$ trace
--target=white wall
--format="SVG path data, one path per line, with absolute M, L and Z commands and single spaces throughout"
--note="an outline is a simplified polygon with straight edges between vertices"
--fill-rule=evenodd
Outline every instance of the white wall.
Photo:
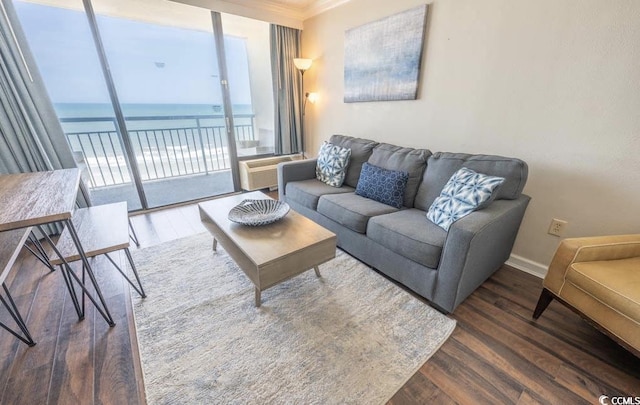
M 495 0 L 435 0 L 429 4 L 427 34 L 418 100 L 348 104 L 343 102 L 344 30 L 360 25 L 425 3 L 418 0 L 353 0 L 346 4 L 304 21 L 303 55 L 316 61 L 305 77 L 306 90 L 319 92 L 319 102 L 307 109 L 308 151 L 312 156 L 331 134 L 339 133 L 412 147 L 424 147 L 437 151 L 495 154 L 521 158 L 529 164 L 529 179 L 525 190 L 532 198 L 513 251 L 516 264 L 527 265 L 533 271 L 544 271 L 560 239 L 546 233 L 552 217 L 569 221 L 565 237 L 640 232 L 640 0 L 548 0 L 533 1 Z

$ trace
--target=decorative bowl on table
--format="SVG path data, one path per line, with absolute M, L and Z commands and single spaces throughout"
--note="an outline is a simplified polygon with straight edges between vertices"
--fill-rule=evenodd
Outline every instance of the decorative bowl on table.
M 231 209 L 228 215 L 228 219 L 233 222 L 250 226 L 260 226 L 273 223 L 285 217 L 290 209 L 289 204 L 277 200 L 267 199 L 247 199 Z

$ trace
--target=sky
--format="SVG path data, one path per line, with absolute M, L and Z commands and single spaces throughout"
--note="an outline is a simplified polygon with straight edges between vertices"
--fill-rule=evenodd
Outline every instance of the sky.
M 207 32 L 158 25 L 98 15 L 98 25 L 120 102 L 125 103 L 199 104 L 222 104 L 220 81 L 213 35 Z M 15 7 L 49 94 L 54 103 L 109 103 L 109 97 L 87 19 L 83 12 L 17 1 Z M 227 57 L 232 104 L 251 104 L 246 46 L 243 39 L 235 37 L 225 37 L 225 46 Z

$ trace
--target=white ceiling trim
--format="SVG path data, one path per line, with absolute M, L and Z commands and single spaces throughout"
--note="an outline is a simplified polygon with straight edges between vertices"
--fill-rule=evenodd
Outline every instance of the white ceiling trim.
M 258 6 L 253 4 L 262 3 L 257 1 L 251 0 L 239 2 L 220 0 L 170 0 L 177 2 L 207 9 L 218 12 L 232 14 L 255 19 L 271 23 L 299 29 L 303 29 L 301 14 L 292 14 L 289 8 L 279 7 L 271 3 Z
M 303 21 L 314 16 L 330 9 L 349 2 L 351 0 L 317 0 L 313 2 L 307 7 L 298 7 L 273 0 L 171 0 L 178 2 L 208 9 L 219 12 L 234 14 L 247 17 L 300 29 L 303 29 Z
M 269 13 L 276 13 L 288 18 L 292 18 L 297 20 L 302 21 L 303 17 L 302 9 L 275 1 L 267 0 L 219 0 L 225 2 L 232 3 L 236 5 L 242 6 L 265 11 Z
M 304 10 L 303 15 L 303 20 L 313 17 L 326 11 L 347 3 L 351 0 L 317 0 L 312 3 Z
M 306 7 L 297 7 L 289 3 L 280 2 L 276 0 L 219 0 L 224 1 L 257 9 L 261 9 L 273 13 L 277 13 L 287 17 L 297 19 L 301 21 L 305 19 L 310 18 L 316 15 L 350 1 L 351 0 L 317 0 L 313 1 Z

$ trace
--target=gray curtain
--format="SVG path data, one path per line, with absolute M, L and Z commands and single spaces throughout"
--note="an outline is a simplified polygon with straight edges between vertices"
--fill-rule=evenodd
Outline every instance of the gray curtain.
M 298 153 L 303 151 L 303 138 L 301 116 L 302 85 L 300 72 L 294 66 L 293 59 L 300 56 L 300 30 L 272 24 L 270 28 L 271 54 L 271 63 L 273 80 L 275 115 L 275 155 Z
M 22 31 L 11 0 L 0 0 L 0 174 L 42 171 L 77 167 L 73 156 L 28 46 L 26 39 Z M 88 193 L 82 192 L 79 197 L 79 204 L 85 206 L 88 202 Z

